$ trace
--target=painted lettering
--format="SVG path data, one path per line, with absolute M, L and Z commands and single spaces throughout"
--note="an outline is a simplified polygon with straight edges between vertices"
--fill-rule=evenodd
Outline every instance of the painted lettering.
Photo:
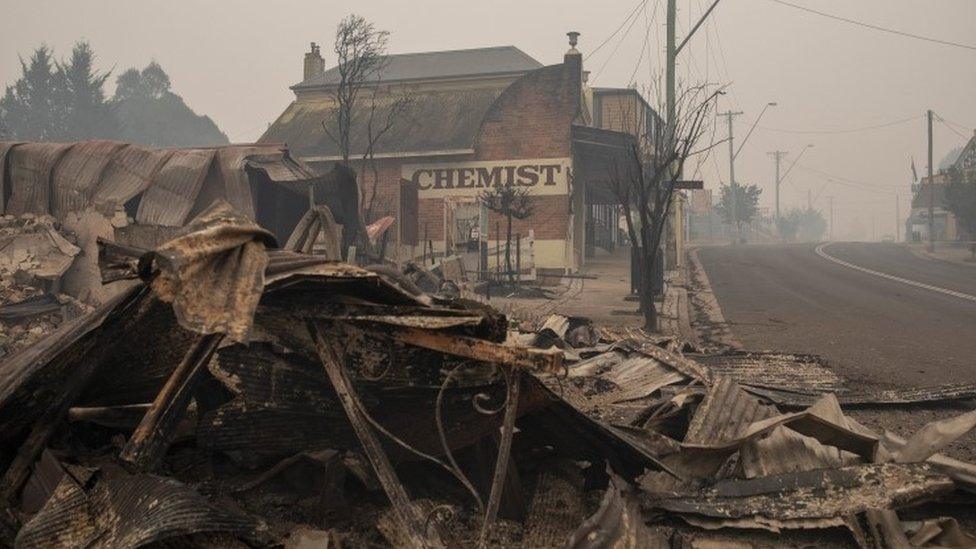
M 477 179 L 475 187 L 480 188 L 487 188 L 498 185 L 501 181 L 502 177 L 502 167 L 494 167 L 490 168 L 476 167 Z
M 545 175 L 543 185 L 556 185 L 556 182 L 554 176 L 555 173 L 561 173 L 563 167 L 559 164 L 549 164 L 545 165 L 541 165 L 540 169 Z
M 539 180 L 538 166 L 532 165 L 522 165 L 517 168 L 518 178 L 518 184 L 522 186 L 533 186 L 537 184 Z
M 414 172 L 411 178 L 412 182 L 417 185 L 418 189 L 422 190 L 426 190 L 431 188 L 429 180 L 425 182 L 421 181 L 421 175 L 425 174 L 429 176 L 431 174 L 431 170 L 420 169 Z

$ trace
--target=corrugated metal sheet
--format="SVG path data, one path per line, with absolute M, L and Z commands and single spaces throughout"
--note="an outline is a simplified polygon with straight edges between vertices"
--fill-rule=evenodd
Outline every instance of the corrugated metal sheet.
M 744 443 L 740 450 L 740 463 L 745 477 L 750 478 L 819 469 L 841 467 L 861 462 L 856 455 L 842 451 L 835 447 L 822 444 L 814 438 L 802 435 L 786 427 L 780 426 L 775 429 L 767 436 L 750 440 Z
M 582 388 L 582 384 L 577 385 L 577 380 L 584 378 L 596 378 L 603 381 L 594 382 L 592 387 L 584 388 L 585 398 L 588 406 L 598 408 L 611 404 L 646 397 L 668 385 L 688 381 L 687 377 L 657 360 L 638 354 L 627 356 L 610 364 L 604 354 L 616 358 L 620 356 L 617 352 L 612 351 L 579 363 L 571 368 L 567 381 Z
M 250 147 L 240 146 L 218 149 L 216 160 L 219 170 L 220 178 L 223 184 L 223 198 L 237 210 L 252 218 L 256 215 L 248 177 L 246 171 L 246 159 L 251 156 L 265 151 L 267 147 Z
M 644 496 L 644 505 L 677 513 L 717 518 L 738 519 L 751 518 L 757 520 L 753 527 L 764 527 L 763 519 L 784 520 L 827 519 L 852 515 L 870 509 L 887 509 L 912 505 L 952 491 L 954 487 L 952 480 L 926 464 L 897 465 L 893 464 L 870 464 L 837 469 L 823 469 L 743 480 L 737 479 L 723 479 L 706 488 L 691 487 L 673 494 L 659 493 Z
M 273 145 L 262 146 L 262 152 L 252 155 L 246 159 L 246 166 L 252 169 L 263 171 L 271 181 L 278 183 L 308 181 L 317 177 L 315 173 L 305 165 L 297 162 L 290 156 L 286 148 Z
M 64 154 L 74 144 L 68 143 L 23 143 L 8 152 L 10 196 L 5 212 L 16 216 L 26 213 L 50 213 L 51 195 L 51 179 L 54 168 Z
M 685 443 L 701 445 L 719 445 L 734 440 L 745 432 L 748 427 L 754 422 L 778 415 L 776 408 L 762 403 L 755 397 L 745 392 L 730 377 L 716 376 L 705 397 L 698 407 L 690 423 L 684 439 Z
M 247 536 L 257 531 L 258 525 L 248 517 L 231 512 L 224 506 L 214 505 L 187 486 L 174 480 L 148 475 L 136 475 L 102 480 L 88 491 L 68 476 L 64 477 L 45 507 L 19 531 L 15 544 L 17 548 L 52 547 L 137 547 L 203 532 L 226 532 Z
M 86 141 L 78 143 L 66 152 L 55 168 L 52 177 L 52 215 L 59 218 L 68 212 L 82 210 L 89 204 L 91 197 L 102 178 L 103 172 L 115 153 L 126 144 L 114 141 Z
M 9 184 L 5 176 L 6 172 L 6 165 L 10 150 L 21 142 L 6 142 L 0 141 L 0 213 L 4 213 L 6 208 L 6 195 Z
M 736 352 L 736 353 L 717 355 L 692 355 L 691 358 L 707 366 L 717 375 L 728 376 L 740 384 L 773 389 L 777 389 L 814 394 L 825 392 L 841 393 L 845 391 L 844 381 L 839 375 L 829 368 L 821 357 L 813 355 L 772 352 Z
M 145 190 L 153 181 L 158 171 L 173 152 L 172 150 L 155 150 L 133 145 L 128 145 L 115 153 L 103 173 L 102 179 L 92 196 L 92 203 L 104 210 L 114 210 L 117 205 L 121 205 Z
M 154 184 L 147 189 L 140 202 L 136 217 L 137 223 L 178 227 L 184 224 L 195 203 L 216 153 L 214 149 L 175 150 L 155 177 Z

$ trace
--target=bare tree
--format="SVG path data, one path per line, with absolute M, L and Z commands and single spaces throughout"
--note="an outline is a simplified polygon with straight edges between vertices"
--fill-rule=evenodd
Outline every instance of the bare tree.
M 696 150 L 696 146 L 708 130 L 715 101 L 721 91 L 704 85 L 682 89 L 677 93 L 673 121 L 669 124 L 662 123 L 642 124 L 629 153 L 612 164 L 609 185 L 624 214 L 631 245 L 638 246 L 638 290 L 645 329 L 656 330 L 658 325 L 653 293 L 653 275 L 658 259 L 657 253 L 673 201 L 675 176 L 682 172 L 686 160 L 693 155 L 707 152 L 714 144 L 710 145 L 703 150 Z
M 375 152 L 377 144 L 394 126 L 398 119 L 404 116 L 414 102 L 414 97 L 407 93 L 388 94 L 386 97 L 380 96 L 378 89 L 373 89 L 371 93 L 367 119 L 365 124 L 366 138 L 365 149 L 362 156 L 362 172 L 369 170 L 371 177 L 371 186 L 368 199 L 364 190 L 361 202 L 365 204 L 364 217 L 366 223 L 372 222 L 375 209 L 379 176 L 378 166 L 375 159 Z
M 357 183 L 361 226 L 372 220 L 379 182 L 379 174 L 375 159 L 375 153 L 378 141 L 393 128 L 398 118 L 409 108 L 413 98 L 404 93 L 396 94 L 382 90 L 381 82 L 382 72 L 387 62 L 388 31 L 379 30 L 362 16 L 351 14 L 343 19 L 337 27 L 333 50 L 336 56 L 338 80 L 331 92 L 335 105 L 330 118 L 322 121 L 323 130 L 337 148 L 343 165 L 349 168 L 352 155 L 362 153 L 360 173 L 371 172 L 372 186 L 368 197 L 361 185 Z M 371 248 L 363 226 L 350 228 L 355 232 L 362 234 L 361 242 L 366 253 Z M 362 142 L 361 151 L 352 151 L 357 142 Z
M 479 196 L 479 201 L 489 210 L 504 216 L 506 220 L 505 263 L 505 269 L 510 282 L 514 282 L 514 271 L 511 256 L 512 228 L 513 219 L 524 220 L 533 214 L 532 196 L 527 187 L 500 184 L 493 187 L 486 188 Z
M 335 141 L 344 164 L 348 165 L 350 157 L 350 145 L 359 94 L 366 87 L 370 85 L 370 81 L 377 80 L 386 62 L 386 52 L 389 35 L 388 31 L 379 30 L 362 16 L 350 14 L 340 22 L 337 28 L 334 44 L 339 80 L 332 92 L 336 103 L 334 133 L 322 122 L 328 134 Z

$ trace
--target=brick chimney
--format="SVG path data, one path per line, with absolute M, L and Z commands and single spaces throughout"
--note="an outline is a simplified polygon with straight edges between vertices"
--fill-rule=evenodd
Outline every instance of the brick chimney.
M 305 53 L 304 60 L 303 82 L 318 76 L 324 73 L 324 60 L 321 55 L 319 45 L 314 42 L 310 42 L 310 51 Z

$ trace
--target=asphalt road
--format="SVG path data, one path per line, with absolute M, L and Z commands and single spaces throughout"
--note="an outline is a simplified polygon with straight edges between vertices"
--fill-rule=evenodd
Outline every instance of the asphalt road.
M 747 349 L 768 349 L 819 354 L 826 357 L 837 371 L 855 383 L 887 387 L 913 387 L 976 380 L 976 267 L 919 258 L 900 245 L 876 243 L 833 243 L 820 248 L 836 262 L 817 254 L 817 245 L 767 245 L 701 248 L 698 253 L 732 333 Z

